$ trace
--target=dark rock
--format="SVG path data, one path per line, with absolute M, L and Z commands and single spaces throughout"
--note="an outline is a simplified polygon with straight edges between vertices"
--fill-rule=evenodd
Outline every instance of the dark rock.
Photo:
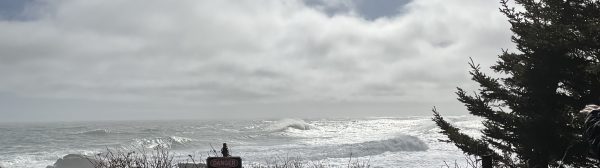
M 206 164 L 198 163 L 197 164 L 193 163 L 179 163 L 177 164 L 178 168 L 206 168 Z
M 77 154 L 69 154 L 61 158 L 60 158 L 55 162 L 53 166 L 48 166 L 45 168 L 94 168 L 94 163 L 100 162 L 93 158 L 88 157 L 88 156 Z

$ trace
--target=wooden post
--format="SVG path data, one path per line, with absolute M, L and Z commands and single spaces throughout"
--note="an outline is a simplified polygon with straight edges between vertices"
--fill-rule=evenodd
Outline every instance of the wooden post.
M 482 156 L 482 168 L 492 168 L 492 159 L 491 155 L 486 155 Z

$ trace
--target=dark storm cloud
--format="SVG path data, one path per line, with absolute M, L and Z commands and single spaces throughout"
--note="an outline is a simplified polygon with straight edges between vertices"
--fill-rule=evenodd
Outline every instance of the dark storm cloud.
M 15 21 L 22 20 L 32 19 L 30 14 L 27 13 L 27 7 L 32 6 L 35 0 L 2 0 L 4 1 L 0 1 L 0 20 L 11 20 Z
M 393 17 L 393 16 L 401 13 L 404 6 L 412 0 L 355 0 L 356 5 L 355 5 L 357 10 L 360 14 L 368 19 L 373 20 L 382 17 Z
M 308 6 L 314 7 L 326 13 L 330 16 L 338 15 L 351 14 L 353 13 L 364 18 L 369 20 L 373 20 L 384 17 L 393 17 L 396 15 L 401 14 L 404 6 L 412 0 L 303 0 Z

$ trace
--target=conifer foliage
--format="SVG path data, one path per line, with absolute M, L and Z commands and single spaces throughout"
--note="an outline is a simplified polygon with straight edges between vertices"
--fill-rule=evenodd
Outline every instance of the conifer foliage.
M 481 138 L 474 138 L 460 132 L 458 128 L 445 121 L 435 108 L 433 119 L 449 140 L 467 154 L 492 157 L 496 165 L 504 167 L 557 167 L 566 166 L 585 167 L 597 164 L 588 155 L 588 150 L 582 136 L 583 117 L 579 112 L 586 104 L 600 97 L 600 2 L 596 0 L 514 0 L 517 10 L 505 0 L 501 0 L 500 12 L 506 15 L 511 26 L 512 38 L 518 51 L 503 50 L 496 64 L 490 68 L 501 77 L 487 76 L 475 62 L 470 62 L 472 79 L 480 85 L 480 89 L 472 94 L 458 87 L 457 93 L 459 102 L 464 103 L 471 115 L 482 117 L 484 127 Z

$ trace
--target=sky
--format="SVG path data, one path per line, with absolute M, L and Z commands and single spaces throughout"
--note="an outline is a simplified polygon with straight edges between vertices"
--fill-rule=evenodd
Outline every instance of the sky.
M 468 63 L 470 57 L 487 71 L 504 48 L 514 52 L 508 20 L 499 12 L 499 1 L 464 0 L 194 0 L 165 1 L 161 0 L 4 0 L 0 2 L 0 122 L 37 121 L 139 120 L 182 119 L 224 119 L 358 117 L 427 116 L 434 105 L 445 115 L 467 115 L 467 111 L 456 99 L 456 86 L 475 92 L 478 85 L 470 80 Z

